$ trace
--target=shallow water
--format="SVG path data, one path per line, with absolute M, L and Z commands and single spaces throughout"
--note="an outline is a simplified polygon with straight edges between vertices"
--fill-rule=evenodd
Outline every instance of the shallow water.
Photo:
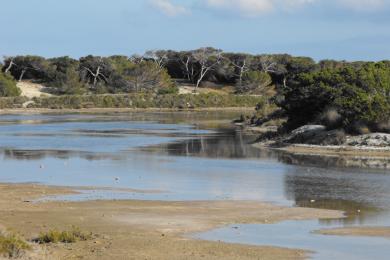
M 314 252 L 311 257 L 318 260 L 340 259 L 367 260 L 371 259 L 382 260 L 390 259 L 388 254 L 390 243 L 390 239 L 383 238 L 331 236 L 313 233 L 312 231 L 324 228 L 316 221 L 287 221 L 276 224 L 252 225 L 236 225 L 223 228 L 200 234 L 194 235 L 195 238 L 217 241 L 221 240 L 232 243 L 238 243 L 255 245 L 274 246 L 305 249 Z
M 314 236 L 313 241 L 323 240 L 325 246 L 330 237 L 309 234 L 314 229 L 355 225 L 390 225 L 390 171 L 386 170 L 345 167 L 348 163 L 342 158 L 325 158 L 296 156 L 280 152 L 257 149 L 248 144 L 256 139 L 256 135 L 248 135 L 229 127 L 228 120 L 239 116 L 233 113 L 135 113 L 88 115 L 69 114 L 59 115 L 0 115 L 0 182 L 21 183 L 31 182 L 44 184 L 76 187 L 82 194 L 49 198 L 64 200 L 121 199 L 166 200 L 252 200 L 267 201 L 283 205 L 344 210 L 348 213 L 345 219 L 321 220 L 317 223 L 308 225 L 303 222 L 286 222 L 290 227 L 299 229 L 303 225 L 300 236 L 292 235 L 300 243 L 291 245 L 276 235 L 286 229 L 285 223 L 273 225 L 258 225 L 242 226 L 241 233 L 233 242 L 261 244 L 271 236 L 275 240 L 268 240 L 271 245 L 307 248 L 321 251 L 316 257 L 321 257 L 328 247 L 319 248 L 304 241 Z M 230 228 L 205 234 L 204 238 L 229 240 Z M 352 243 L 359 247 L 361 240 L 333 238 L 351 251 Z M 102 189 L 106 187 L 137 189 L 147 191 L 141 193 Z M 96 187 L 96 190 L 82 190 L 83 186 Z M 336 259 L 356 259 L 349 256 L 344 258 L 339 255 Z M 254 235 L 258 233 L 269 235 L 264 237 Z

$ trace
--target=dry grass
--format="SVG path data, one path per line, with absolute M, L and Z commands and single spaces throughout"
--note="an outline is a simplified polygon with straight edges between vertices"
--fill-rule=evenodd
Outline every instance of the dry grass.
M 72 229 L 68 231 L 65 231 L 51 230 L 46 233 L 41 233 L 38 238 L 34 239 L 34 242 L 36 242 L 40 244 L 55 243 L 74 243 L 78 241 L 86 241 L 91 239 L 92 238 L 92 234 L 90 233 L 86 233 L 82 232 L 79 228 L 75 227 L 72 227 Z
M 18 258 L 24 255 L 25 251 L 30 250 L 31 250 L 31 247 L 25 240 L 14 234 L 12 234 L 0 233 L 0 256 L 11 258 Z

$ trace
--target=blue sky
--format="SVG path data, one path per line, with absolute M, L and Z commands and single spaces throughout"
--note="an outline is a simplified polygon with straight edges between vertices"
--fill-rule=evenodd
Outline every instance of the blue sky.
M 327 58 L 353 60 L 377 60 L 390 59 L 390 0 L 56 0 L 0 0 L 0 55 L 33 54 L 49 57 L 66 55 L 78 57 L 90 54 L 102 55 L 142 53 L 150 49 L 165 49 L 184 50 L 207 46 L 217 47 L 227 51 L 258 53 L 289 53 L 295 55 L 310 56 L 318 60 Z

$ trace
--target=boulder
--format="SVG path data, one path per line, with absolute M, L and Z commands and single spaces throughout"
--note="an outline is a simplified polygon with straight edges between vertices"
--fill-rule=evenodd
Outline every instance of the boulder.
M 360 146 L 381 147 L 390 147 L 390 134 L 380 133 L 372 133 L 370 134 L 355 136 L 348 137 L 346 143 L 347 145 L 356 146 Z
M 306 125 L 295 130 L 287 137 L 285 141 L 286 143 L 299 144 L 323 145 L 340 145 L 346 143 L 346 138 L 344 130 L 338 130 L 326 131 L 326 127 L 322 125 Z

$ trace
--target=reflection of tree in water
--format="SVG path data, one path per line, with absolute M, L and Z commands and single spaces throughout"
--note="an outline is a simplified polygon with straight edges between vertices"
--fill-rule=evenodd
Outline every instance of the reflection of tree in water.
M 285 178 L 285 192 L 288 199 L 294 201 L 296 206 L 303 207 L 338 210 L 346 212 L 346 218 L 335 220 L 322 220 L 322 224 L 335 224 L 335 222 L 342 224 L 366 223 L 367 220 L 376 218 L 381 215 L 390 215 L 388 201 L 390 195 L 388 190 L 389 182 L 381 182 L 382 178 L 376 179 L 355 177 L 351 176 L 358 173 L 333 172 L 325 169 L 315 169 L 301 168 L 287 172 Z
M 280 151 L 278 154 L 278 158 L 281 162 L 289 164 L 305 166 L 310 166 L 333 167 L 344 167 L 367 168 L 390 169 L 390 158 L 382 157 L 373 158 L 375 157 L 343 156 L 344 155 L 333 156 L 317 155 L 299 154 L 295 154 L 293 153 Z
M 40 160 L 46 158 L 51 158 L 64 159 L 62 160 L 73 158 L 71 157 L 76 157 L 84 159 L 91 161 L 96 160 L 113 159 L 117 159 L 115 154 L 111 154 L 93 153 L 77 151 L 53 150 L 21 150 L 5 149 L 0 151 L 0 156 L 2 153 L 5 159 L 22 160 Z
M 211 135 L 199 136 L 195 139 L 183 140 L 178 142 L 166 144 L 145 148 L 146 151 L 156 152 L 162 154 L 186 156 L 195 156 L 213 158 L 269 158 L 273 151 L 257 149 L 250 144 L 256 139 L 256 135 L 247 135 L 240 131 L 230 130 L 232 131 L 224 131 L 215 135 Z

